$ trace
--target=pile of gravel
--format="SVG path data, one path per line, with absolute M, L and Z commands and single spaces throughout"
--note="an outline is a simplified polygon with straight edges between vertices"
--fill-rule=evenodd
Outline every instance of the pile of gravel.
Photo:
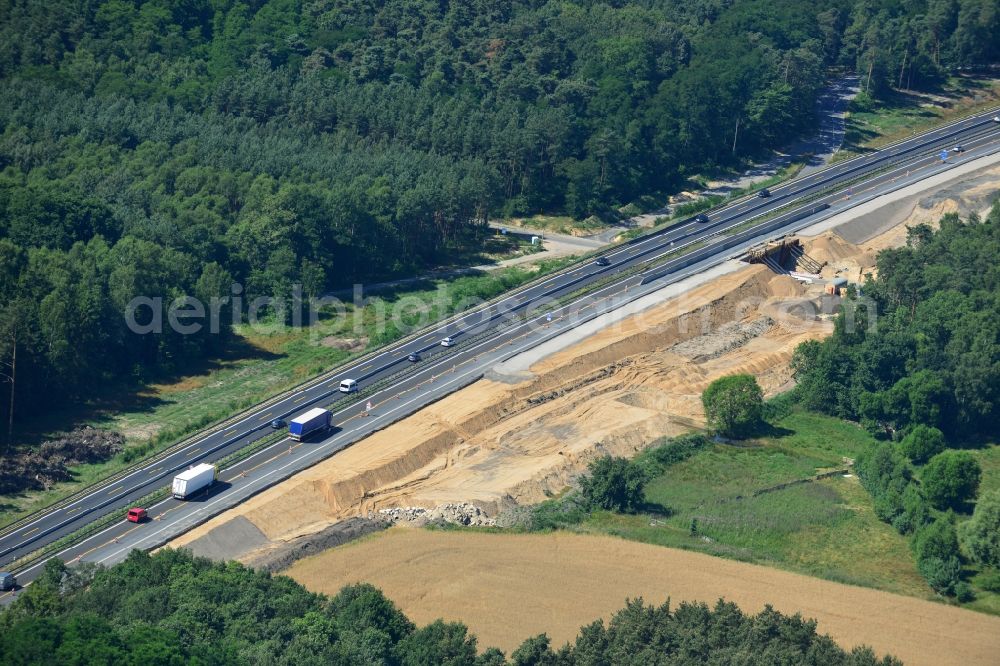
M 405 523 L 419 526 L 436 522 L 443 522 L 466 526 L 496 526 L 496 521 L 484 513 L 478 506 L 468 503 L 458 503 L 441 505 L 430 509 L 419 507 L 408 507 L 381 509 L 370 516 L 375 519 L 382 520 L 390 524 Z

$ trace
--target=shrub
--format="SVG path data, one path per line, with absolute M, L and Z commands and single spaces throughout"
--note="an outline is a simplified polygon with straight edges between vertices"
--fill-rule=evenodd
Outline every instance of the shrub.
M 644 472 L 648 478 L 662 473 L 667 468 L 689 458 L 710 444 L 709 440 L 705 436 L 698 434 L 687 434 L 668 439 L 661 445 L 652 447 L 640 456 L 635 462 Z
M 938 519 L 918 531 L 912 545 L 918 559 L 926 559 L 934 557 L 941 559 L 959 556 L 959 549 L 955 526 L 946 519 Z
M 934 590 L 940 593 L 950 595 L 955 593 L 955 586 L 959 583 L 961 575 L 961 566 L 958 543 L 955 527 L 948 520 L 939 519 L 918 531 L 912 544 L 916 555 L 918 570 Z
M 586 505 L 592 510 L 600 509 L 616 511 L 624 513 L 636 513 L 645 502 L 643 488 L 645 476 L 639 467 L 624 458 L 618 457 L 604 456 L 592 462 L 589 466 L 589 474 L 581 480 L 581 492 Z
M 763 417 L 766 421 L 773 422 L 786 417 L 790 415 L 800 399 L 799 392 L 793 389 L 777 395 L 764 403 Z
M 631 203 L 621 208 L 619 212 L 621 217 L 625 219 L 633 217 L 640 215 L 644 212 L 640 206 L 635 203 Z
M 1000 568 L 1000 490 L 994 490 L 984 494 L 977 503 L 972 518 L 960 526 L 962 544 L 972 560 L 981 564 Z
M 689 202 L 676 205 L 673 209 L 673 216 L 675 219 L 690 216 L 713 207 L 723 201 L 724 197 L 714 195 L 711 195 Z
M 966 603 L 975 600 L 975 595 L 971 586 L 966 581 L 959 581 L 954 587 L 954 593 L 956 598 L 959 602 Z
M 976 582 L 980 588 L 991 592 L 1000 593 L 1000 571 L 993 571 L 981 574 L 977 577 Z
M 850 112 L 870 112 L 874 110 L 876 106 L 875 99 L 867 92 L 862 90 L 854 97 L 849 106 Z
M 529 529 L 534 530 L 552 530 L 567 526 L 578 524 L 588 517 L 589 512 L 578 496 L 571 495 L 564 498 L 548 500 L 539 504 L 531 509 Z
M 943 433 L 939 429 L 923 425 L 916 425 L 903 439 L 900 444 L 901 451 L 915 463 L 920 464 L 925 462 L 945 450 L 946 444 Z
M 903 492 L 901 500 L 902 504 L 902 512 L 899 517 L 900 525 L 893 524 L 901 534 L 907 534 L 916 530 L 930 522 L 931 518 L 929 504 L 914 483 L 909 483 Z
M 960 583 L 961 565 L 957 557 L 952 557 L 945 560 L 936 557 L 923 560 L 918 560 L 917 564 L 919 572 L 925 578 L 932 589 L 941 594 L 950 595 L 954 594 L 956 586 Z

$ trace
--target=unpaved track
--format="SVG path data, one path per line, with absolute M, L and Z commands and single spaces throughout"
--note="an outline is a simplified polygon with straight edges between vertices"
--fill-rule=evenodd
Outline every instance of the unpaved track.
M 737 603 L 744 612 L 758 612 L 768 603 L 783 612 L 818 619 L 818 632 L 829 634 L 845 648 L 867 643 L 880 654 L 893 653 L 910 666 L 996 666 L 1000 652 L 1000 619 L 940 604 L 691 552 L 604 537 L 566 534 L 532 535 L 433 531 L 396 527 L 385 533 L 297 562 L 286 573 L 313 591 L 335 594 L 345 584 L 364 581 L 379 587 L 413 620 L 422 625 L 439 618 L 466 623 L 479 638 L 479 647 L 496 646 L 508 652 L 526 638 L 546 631 L 556 647 L 574 639 L 580 627 L 623 607 L 626 597 L 641 597 L 648 603 L 703 601 L 711 605 L 720 597 Z

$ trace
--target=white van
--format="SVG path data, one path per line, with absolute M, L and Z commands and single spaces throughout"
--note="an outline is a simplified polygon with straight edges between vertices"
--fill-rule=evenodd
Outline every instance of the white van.
M 358 391 L 358 385 L 356 380 L 350 379 L 344 379 L 340 384 L 339 390 L 343 393 L 352 393 Z
M 451 347 L 454 343 L 454 341 L 452 337 L 445 337 L 445 338 L 441 340 L 440 345 L 446 347 Z

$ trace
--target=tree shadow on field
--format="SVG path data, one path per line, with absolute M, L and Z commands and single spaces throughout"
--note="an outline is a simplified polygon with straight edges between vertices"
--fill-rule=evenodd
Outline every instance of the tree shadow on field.
M 82 416 L 97 425 L 113 425 L 112 417 L 115 413 L 126 412 L 151 413 L 167 402 L 152 391 L 155 385 L 170 385 L 205 376 L 231 367 L 240 362 L 253 361 L 273 361 L 283 358 L 286 354 L 273 352 L 253 344 L 245 338 L 234 335 L 217 354 L 206 358 L 192 358 L 185 362 L 180 362 L 171 368 L 165 368 L 136 382 L 107 383 L 103 390 L 96 391 L 86 403 L 84 411 L 90 413 Z
M 777 440 L 795 434 L 794 430 L 775 425 L 766 421 L 751 430 L 745 433 L 740 437 L 726 437 L 717 433 L 712 437 L 712 441 L 730 446 L 745 448 L 752 448 L 762 446 L 757 440 L 766 438 Z
M 676 513 L 672 508 L 656 502 L 651 502 L 645 501 L 639 508 L 638 513 L 654 518 L 665 519 L 672 517 Z
M 766 421 L 754 429 L 750 437 L 755 438 L 761 438 L 780 439 L 795 434 L 795 430 L 775 425 Z

